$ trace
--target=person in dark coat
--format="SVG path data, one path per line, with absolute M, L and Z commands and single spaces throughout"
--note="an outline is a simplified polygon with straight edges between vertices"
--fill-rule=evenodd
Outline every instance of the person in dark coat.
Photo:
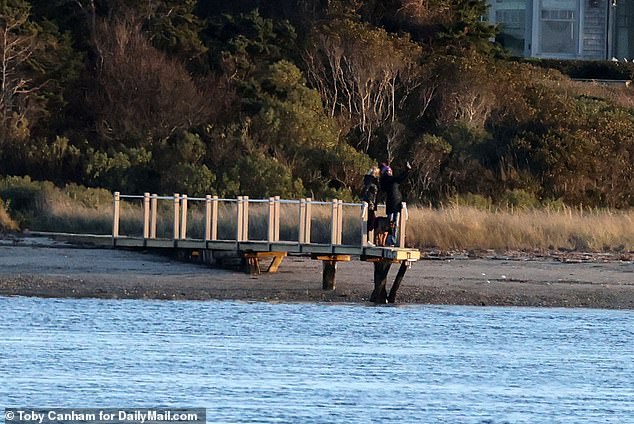
M 411 169 L 411 165 L 407 161 L 406 169 L 397 176 L 393 175 L 393 171 L 391 167 L 387 165 L 382 166 L 381 170 L 380 185 L 381 190 L 385 193 L 386 201 L 386 213 L 389 223 L 389 236 L 388 234 L 386 245 L 395 245 L 397 240 L 399 231 L 398 226 L 398 217 L 402 209 L 403 196 L 400 190 L 400 184 L 407 178 L 408 174 Z
M 403 197 L 400 188 L 400 184 L 407 178 L 408 174 L 411 169 L 411 165 L 407 162 L 406 168 L 403 172 L 396 176 L 393 175 L 393 171 L 391 167 L 384 164 L 381 169 L 380 186 L 386 197 L 386 213 L 388 218 L 401 212 Z
M 380 169 L 375 166 L 368 171 L 363 180 L 363 186 L 361 190 L 361 200 L 368 204 L 368 233 L 371 234 L 375 227 L 377 204 L 377 199 L 379 192 L 379 185 Z M 373 240 L 369 240 L 371 244 Z

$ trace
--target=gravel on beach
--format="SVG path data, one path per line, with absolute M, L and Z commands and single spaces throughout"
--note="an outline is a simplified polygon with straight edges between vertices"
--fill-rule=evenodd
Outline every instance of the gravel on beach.
M 333 302 L 370 304 L 368 300 L 373 288 L 373 264 L 356 260 L 338 263 L 335 291 L 322 291 L 320 261 L 299 257 L 286 257 L 278 272 L 271 274 L 249 275 L 243 272 L 178 261 L 172 258 L 147 252 L 77 247 L 41 239 L 4 239 L 0 245 L 0 295 L 75 298 L 104 298 L 222 300 L 289 302 Z M 397 304 L 443 304 L 495 306 L 587 307 L 591 308 L 634 309 L 634 262 L 632 256 L 575 253 L 545 255 L 511 254 L 442 254 L 424 251 L 424 259 L 414 264 L 406 274 L 397 296 Z M 388 291 L 399 267 L 394 264 L 388 277 Z

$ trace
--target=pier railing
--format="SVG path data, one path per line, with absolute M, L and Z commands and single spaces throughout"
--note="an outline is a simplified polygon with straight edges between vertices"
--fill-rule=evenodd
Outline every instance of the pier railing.
M 177 193 L 172 196 L 160 196 L 156 194 L 130 195 L 114 192 L 112 237 L 115 239 L 129 237 L 142 238 L 146 240 L 158 239 L 251 242 L 314 244 L 368 246 L 373 237 L 368 238 L 368 203 L 349 203 L 338 199 L 330 201 L 318 201 L 308 198 L 289 200 L 277 196 L 264 199 L 252 199 L 247 196 L 239 196 L 235 198 L 221 198 L 217 196 L 193 197 Z M 395 246 L 404 249 L 407 219 L 407 206 L 403 204 L 395 236 Z

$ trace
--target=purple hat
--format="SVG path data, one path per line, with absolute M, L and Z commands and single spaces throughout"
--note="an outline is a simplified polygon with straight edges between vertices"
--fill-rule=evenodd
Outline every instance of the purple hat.
M 385 165 L 381 167 L 381 173 L 383 174 L 387 173 L 387 172 L 392 170 L 390 166 Z

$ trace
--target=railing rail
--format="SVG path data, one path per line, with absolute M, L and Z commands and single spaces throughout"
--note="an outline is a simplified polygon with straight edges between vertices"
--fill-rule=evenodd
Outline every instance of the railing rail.
M 220 208 L 235 208 L 234 213 L 224 214 L 225 219 L 235 222 L 235 232 L 233 237 L 227 240 L 236 242 L 259 241 L 271 243 L 279 242 L 305 244 L 314 243 L 311 237 L 314 226 L 315 208 L 327 209 L 327 216 L 322 212 L 319 218 L 323 221 L 329 221 L 329 242 L 330 246 L 343 245 L 345 234 L 350 234 L 351 229 L 345 230 L 343 225 L 359 225 L 359 242 L 353 245 L 368 246 L 369 220 L 368 204 L 347 202 L 337 199 L 330 201 L 317 201 L 310 198 L 294 199 L 282 199 L 278 196 L 261 199 L 252 199 L 247 196 L 239 196 L 235 198 L 222 198 L 210 195 L 203 197 L 189 197 L 185 194 L 176 193 L 172 196 L 168 196 L 146 193 L 142 195 L 124 194 L 115 191 L 113 198 L 113 213 L 112 238 L 126 237 L 121 230 L 122 201 L 142 201 L 143 239 L 156 239 L 159 216 L 159 201 L 163 204 L 172 203 L 172 223 L 171 240 L 188 240 L 188 219 L 190 215 L 190 206 L 202 213 L 203 229 L 199 238 L 190 237 L 190 239 L 202 239 L 206 241 L 219 241 L 219 225 L 221 218 Z M 405 248 L 405 238 L 408 216 L 406 204 L 404 204 L 397 223 L 396 246 Z M 297 240 L 280 239 L 281 223 L 283 219 L 285 228 L 295 226 Z M 249 234 L 250 223 L 257 224 L 256 220 L 261 220 L 267 231 L 260 231 L 261 238 Z M 281 206 L 297 207 L 297 224 L 293 222 L 293 212 L 282 217 Z M 260 213 L 250 213 L 250 205 L 259 209 Z M 354 213 L 346 215 L 344 208 L 352 209 Z

